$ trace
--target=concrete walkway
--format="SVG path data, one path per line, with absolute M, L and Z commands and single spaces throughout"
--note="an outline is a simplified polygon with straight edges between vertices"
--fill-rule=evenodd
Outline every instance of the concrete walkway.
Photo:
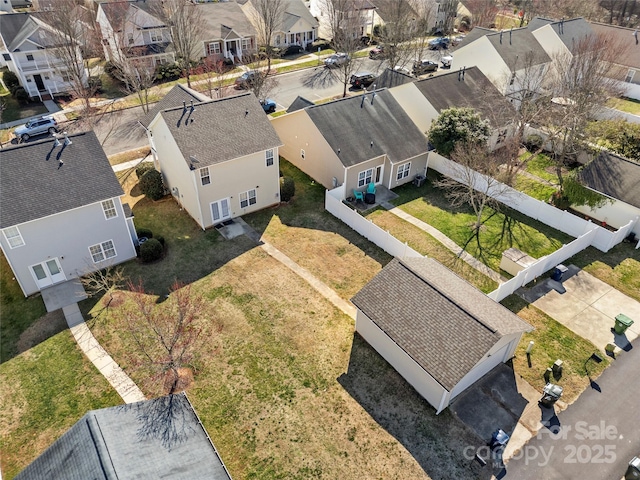
M 465 251 L 452 240 L 434 227 L 410 215 L 402 210 L 387 202 L 380 204 L 391 213 L 419 228 L 432 236 L 458 257 L 478 271 L 495 281 L 499 283 L 504 283 L 507 279 L 491 269 L 476 259 Z
M 80 311 L 77 302 L 67 306 L 62 309 L 70 329 L 79 347 L 118 393 L 126 404 L 144 400 L 145 397 L 140 389 L 100 345 L 87 326 Z
M 112 166 L 113 171 L 116 172 L 122 171 L 137 167 L 142 161 L 149 162 L 153 162 L 153 159 L 151 155 L 146 156 L 148 157 L 140 158 L 119 164 Z

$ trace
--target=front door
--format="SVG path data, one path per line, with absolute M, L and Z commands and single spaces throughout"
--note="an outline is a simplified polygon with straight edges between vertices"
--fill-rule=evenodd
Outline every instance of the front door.
M 213 222 L 214 225 L 228 219 L 232 216 L 229 207 L 229 199 L 225 198 L 211 203 L 211 207 Z
M 380 165 L 376 167 L 375 172 L 375 184 L 380 184 L 382 180 L 382 168 L 384 168 Z
M 50 285 L 67 280 L 64 273 L 57 258 L 54 258 L 32 266 L 30 268 L 39 289 L 41 289 Z
M 35 82 L 39 92 L 45 90 L 45 87 L 42 78 L 40 74 L 34 74 L 33 77 Z

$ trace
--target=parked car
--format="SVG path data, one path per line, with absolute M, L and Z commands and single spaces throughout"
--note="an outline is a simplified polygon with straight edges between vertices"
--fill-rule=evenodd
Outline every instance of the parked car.
M 384 58 L 384 53 L 385 49 L 384 45 L 379 45 L 369 51 L 369 55 L 368 53 L 370 59 L 379 59 Z
M 414 63 L 412 71 L 413 75 L 419 76 L 429 72 L 433 72 L 437 71 L 438 67 L 437 63 L 430 60 L 421 60 L 423 61 L 418 61 Z
M 349 63 L 350 59 L 347 53 L 336 53 L 326 58 L 324 61 L 325 66 L 329 68 L 337 68 L 345 64 Z
M 411 74 L 411 73 L 407 68 L 397 65 L 399 66 L 394 67 L 394 71 L 410 76 Z
M 440 37 L 432 40 L 428 42 L 429 49 L 434 50 L 442 49 L 446 49 L 449 47 L 450 41 L 448 37 Z
M 58 132 L 57 121 L 51 116 L 44 116 L 29 121 L 24 125 L 17 127 L 14 132 L 16 137 L 25 141 L 31 137 L 47 133 L 52 134 Z
M 465 36 L 465 34 L 461 34 L 459 35 L 458 35 L 452 39 L 451 44 L 454 46 L 456 46 L 464 40 Z
M 252 87 L 256 82 L 258 78 L 259 73 L 256 71 L 246 71 L 241 76 L 236 78 L 235 83 L 235 87 L 239 89 L 248 89 Z
M 276 111 L 277 105 L 275 101 L 271 99 L 267 98 L 260 102 L 264 111 L 269 114 L 270 113 L 272 113 Z
M 374 83 L 377 78 L 377 76 L 369 72 L 359 72 L 352 75 L 350 79 L 350 83 L 353 88 L 365 88 L 369 86 Z

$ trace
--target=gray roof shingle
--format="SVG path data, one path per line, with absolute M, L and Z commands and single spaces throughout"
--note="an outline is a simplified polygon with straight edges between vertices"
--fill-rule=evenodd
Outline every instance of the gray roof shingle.
M 183 480 L 230 480 L 230 476 L 186 396 L 181 394 L 88 412 L 41 455 L 16 476 L 16 480 L 84 479 L 105 480 L 150 479 Z
M 414 82 L 416 80 L 415 78 L 398 71 L 386 68 L 375 81 L 377 88 L 390 88 L 408 83 Z
M 190 156 L 194 156 L 198 161 L 199 168 L 234 159 L 283 145 L 259 102 L 253 93 L 248 92 L 240 95 L 194 104 L 194 109 L 179 107 L 159 112 L 166 123 L 187 164 Z
M 72 145 L 55 147 L 53 138 L 0 150 L 0 228 L 8 227 L 123 195 L 123 190 L 94 132 L 69 135 Z
M 528 28 L 525 27 L 516 29 L 487 34 L 487 37 L 501 57 L 505 62 L 512 72 L 516 71 L 523 68 L 523 59 L 528 58 L 532 65 L 538 65 L 550 62 L 551 59 Z
M 234 1 L 228 2 L 220 2 L 198 3 L 196 6 L 206 25 L 204 36 L 204 41 L 211 41 L 224 39 L 229 33 L 232 30 L 243 37 L 250 37 L 256 35 L 255 29 L 242 10 L 239 4 Z
M 191 102 L 200 102 L 212 100 L 206 96 L 181 84 L 176 84 L 167 94 L 150 109 L 148 113 L 143 116 L 139 121 L 146 129 L 160 111 L 176 107 L 182 107 L 185 101 L 187 105 Z
M 614 25 L 610 25 L 592 22 L 591 26 L 595 33 L 612 40 L 623 48 L 617 51 L 615 57 L 611 59 L 613 63 L 637 69 L 640 69 L 640 43 L 636 42 L 636 29 L 627 28 Z
M 527 27 L 528 30 L 532 31 L 546 25 L 550 25 L 566 47 L 573 53 L 577 42 L 583 39 L 587 36 L 594 34 L 594 31 L 590 24 L 583 17 L 579 17 L 568 20 L 552 21 L 543 18 L 534 19 L 535 22 L 533 27 Z
M 578 176 L 579 181 L 588 187 L 592 189 L 636 207 L 640 209 L 640 164 L 608 152 L 601 152 L 595 159 L 584 167 L 580 172 Z
M 313 102 L 301 96 L 297 96 L 295 100 L 294 100 L 286 111 L 288 113 L 289 113 L 309 107 L 315 105 Z
M 329 103 L 309 107 L 305 110 L 324 138 L 346 167 L 352 166 L 382 155 L 386 154 L 392 163 L 398 163 L 428 151 L 428 144 L 425 136 L 416 126 L 387 89 L 375 91 L 375 99 L 372 92 L 364 97 L 360 96 L 340 99 Z
M 433 259 L 427 258 L 407 258 L 403 260 L 394 259 L 352 298 L 352 302 L 427 372 L 449 391 L 475 366 L 503 335 L 520 332 L 530 331 L 532 327 L 508 310 L 488 297 Z

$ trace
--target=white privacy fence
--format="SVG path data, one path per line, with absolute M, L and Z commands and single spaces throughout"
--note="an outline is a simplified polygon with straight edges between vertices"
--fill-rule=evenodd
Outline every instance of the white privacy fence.
M 401 258 L 406 257 L 422 257 L 422 255 L 414 250 L 405 243 L 401 242 L 386 231 L 360 215 L 359 213 L 343 203 L 342 200 L 345 194 L 343 185 L 332 190 L 327 190 L 325 196 L 325 206 L 326 210 L 349 226 L 361 235 L 378 246 L 391 255 Z

